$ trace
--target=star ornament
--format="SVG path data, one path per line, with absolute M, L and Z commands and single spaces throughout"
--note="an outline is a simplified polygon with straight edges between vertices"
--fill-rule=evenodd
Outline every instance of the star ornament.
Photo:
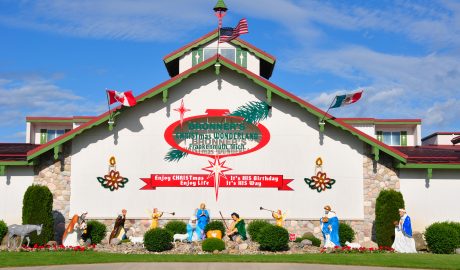
M 219 156 L 215 156 L 214 161 L 208 161 L 210 165 L 210 166 L 201 169 L 210 173 L 209 174 L 207 178 L 208 179 L 214 176 L 214 186 L 216 197 L 216 202 L 218 199 L 218 195 L 220 183 L 220 179 L 222 178 L 227 179 L 226 175 L 223 173 L 232 170 L 231 168 L 225 166 L 225 164 L 226 160 L 221 162 Z
M 315 190 L 319 193 L 323 191 L 326 191 L 326 189 L 331 189 L 332 187 L 336 182 L 336 180 L 327 177 L 326 173 L 320 171 L 318 172 L 317 172 L 316 176 L 312 176 L 311 179 L 307 178 L 304 178 L 304 180 L 309 187 L 313 190 Z
M 180 113 L 180 122 L 182 128 L 184 116 L 186 112 L 190 111 L 190 109 L 188 109 L 185 107 L 183 99 L 181 100 L 181 104 L 179 108 L 174 109 L 174 111 L 176 111 Z

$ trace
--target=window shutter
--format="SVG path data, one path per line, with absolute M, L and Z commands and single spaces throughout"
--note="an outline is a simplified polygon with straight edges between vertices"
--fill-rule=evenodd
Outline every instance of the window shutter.
M 47 129 L 40 129 L 40 144 L 45 144 L 47 141 Z
M 377 139 L 379 141 L 383 141 L 383 131 L 376 131 Z
M 402 131 L 400 132 L 401 136 L 401 146 L 407 146 L 407 131 Z
M 192 66 L 194 66 L 202 62 L 203 60 L 203 48 L 198 48 L 193 50 L 192 51 Z
M 242 52 L 241 48 L 237 48 L 236 51 L 236 63 L 239 65 L 241 65 L 242 62 L 241 59 L 242 61 L 241 56 Z
M 245 68 L 247 68 L 247 51 L 240 49 L 242 48 L 237 48 L 236 55 L 236 63 L 241 66 Z

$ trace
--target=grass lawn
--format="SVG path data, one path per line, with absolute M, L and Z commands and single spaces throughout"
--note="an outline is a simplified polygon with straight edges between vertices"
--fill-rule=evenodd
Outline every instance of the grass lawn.
M 241 262 L 284 263 L 304 263 L 327 264 L 357 265 L 370 266 L 402 267 L 413 268 L 446 269 L 460 269 L 460 255 L 413 254 L 307 254 L 285 255 L 216 255 L 209 254 L 203 255 L 168 255 L 144 254 L 140 255 L 128 254 L 114 254 L 93 252 L 0 252 L 0 267 L 31 266 L 70 264 L 111 263 L 122 262 Z

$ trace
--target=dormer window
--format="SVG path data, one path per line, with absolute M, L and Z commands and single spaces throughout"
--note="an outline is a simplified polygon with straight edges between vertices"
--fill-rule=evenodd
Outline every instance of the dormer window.
M 236 62 L 236 49 L 234 48 L 219 48 L 219 54 L 228 59 L 234 62 Z M 215 55 L 216 55 L 217 48 L 204 48 L 204 60 L 206 60 L 213 57 Z

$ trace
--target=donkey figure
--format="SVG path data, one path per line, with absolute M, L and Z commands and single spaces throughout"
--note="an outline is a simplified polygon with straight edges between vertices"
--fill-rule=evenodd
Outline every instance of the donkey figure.
M 40 235 L 43 227 L 43 224 L 39 225 L 20 225 L 14 224 L 9 226 L 8 227 L 8 241 L 7 246 L 9 249 L 10 245 L 10 239 L 14 238 L 15 242 L 15 249 L 16 247 L 16 237 L 20 237 L 20 245 L 21 245 L 24 239 L 25 236 L 27 240 L 27 245 L 28 247 L 30 243 L 30 239 L 28 235 L 32 232 L 35 231 L 37 232 L 37 235 Z

